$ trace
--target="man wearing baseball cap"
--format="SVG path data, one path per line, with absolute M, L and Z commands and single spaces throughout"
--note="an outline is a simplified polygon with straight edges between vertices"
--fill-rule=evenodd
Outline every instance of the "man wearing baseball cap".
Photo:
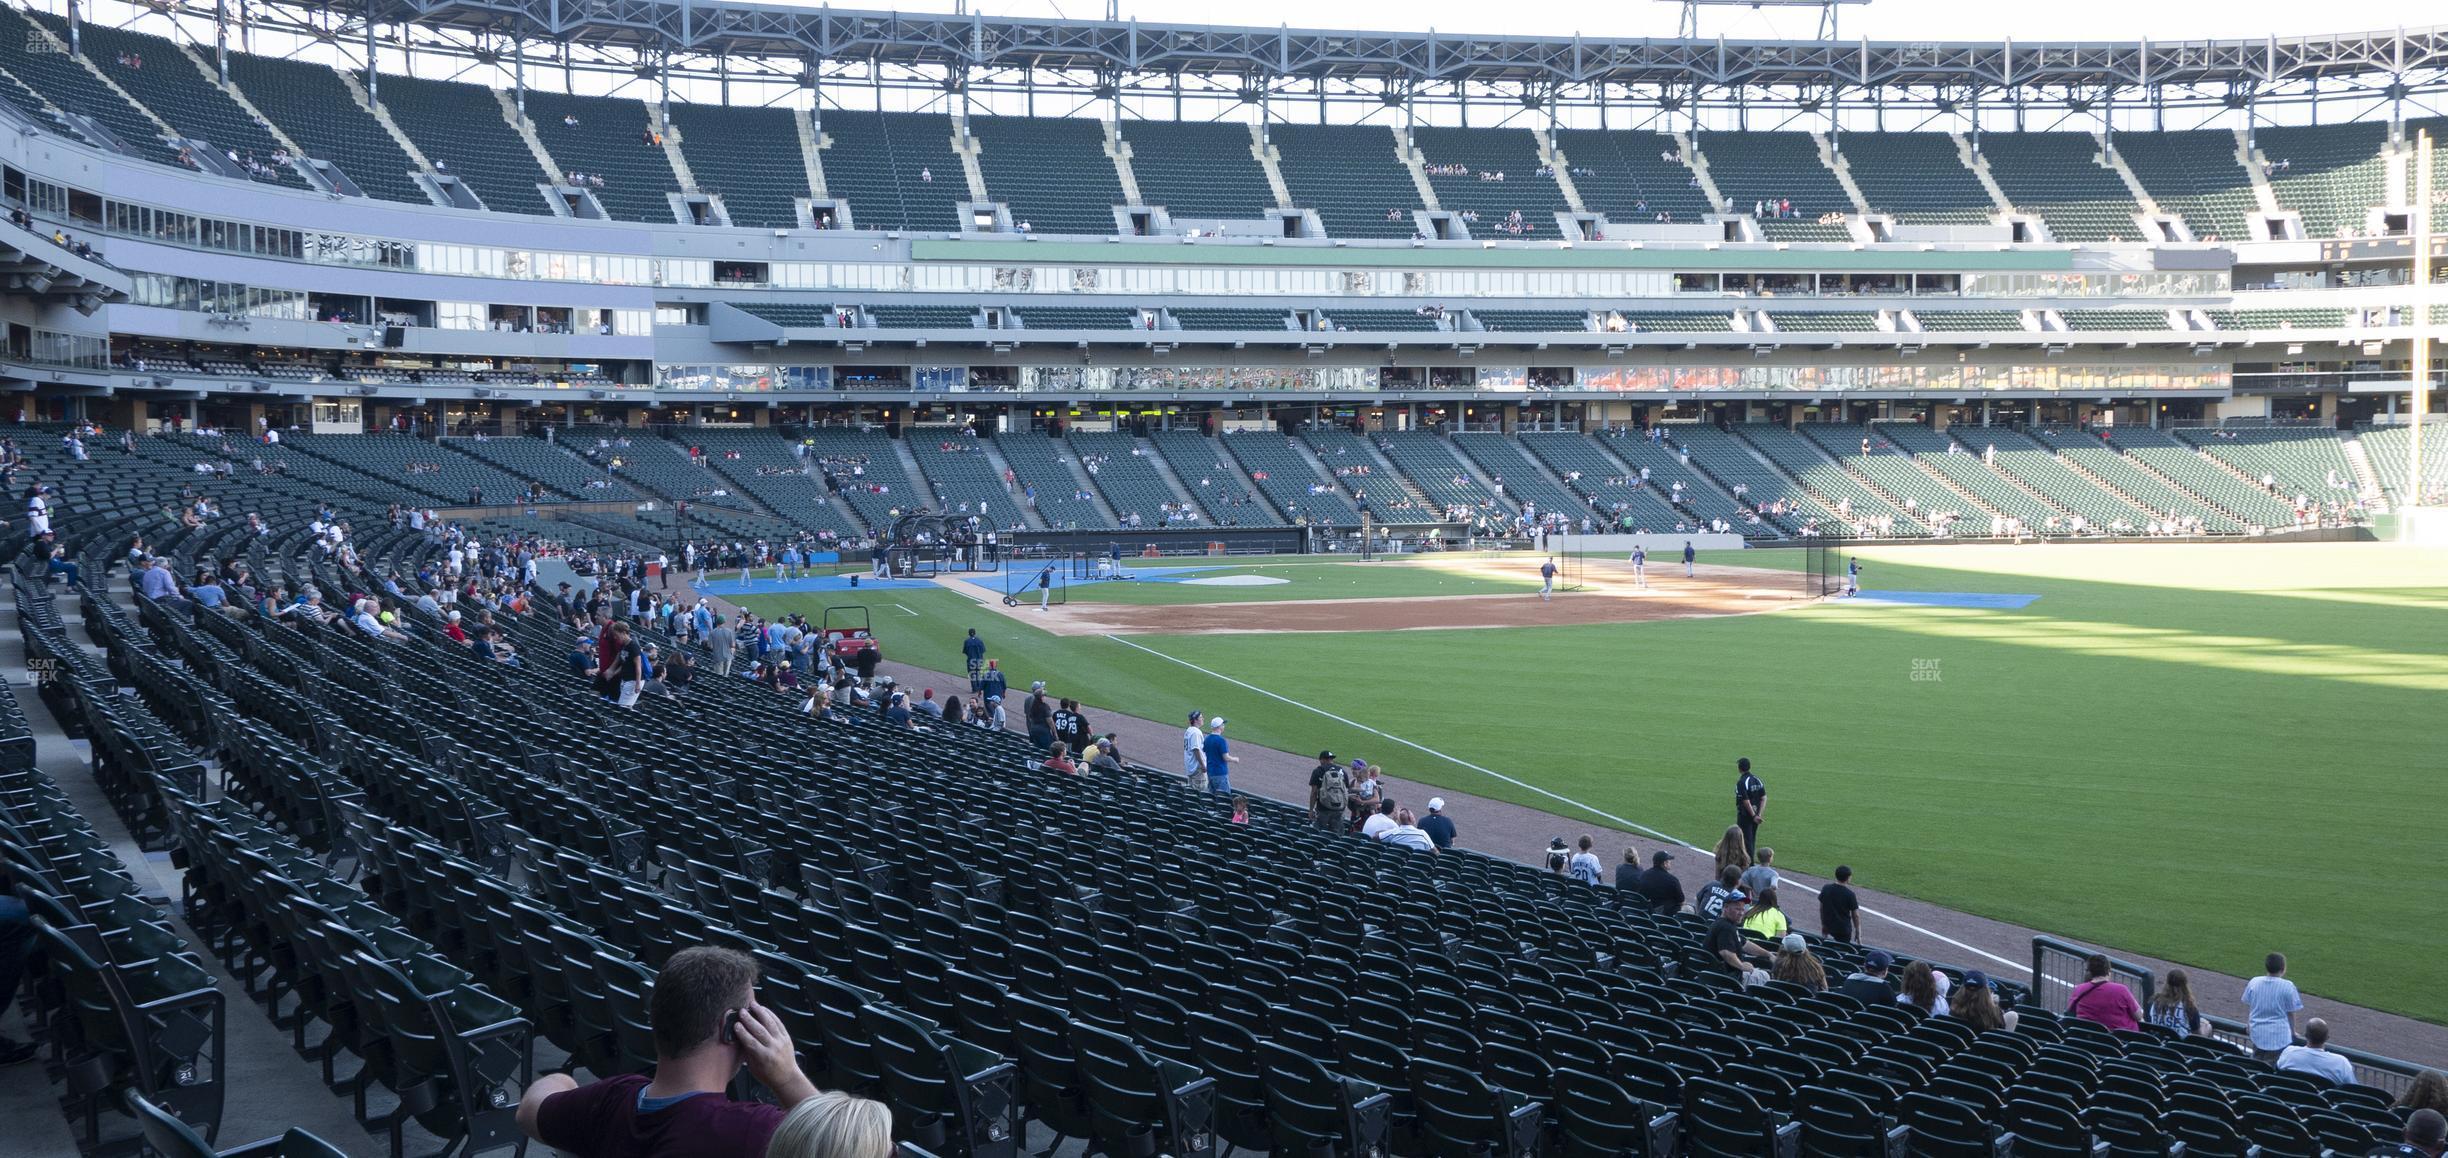
M 1428 803 L 1429 815 L 1419 821 L 1419 827 L 1427 833 L 1434 846 L 1441 851 L 1452 849 L 1456 834 L 1456 826 L 1443 812 L 1446 804 L 1442 797 L 1432 797 Z
M 1651 867 L 1641 873 L 1634 884 L 1634 889 L 1655 912 L 1661 915 L 1673 915 L 1681 910 L 1685 897 L 1682 887 L 1670 867 L 1675 858 L 1671 852 L 1660 848 L 1651 855 Z
M 1764 962 L 1773 961 L 1773 954 L 1764 947 L 1752 942 L 1743 935 L 1740 924 L 1749 911 L 1750 897 L 1736 890 L 1725 898 L 1718 917 L 1711 925 L 1706 936 L 1705 946 L 1708 953 L 1744 986 L 1764 985 L 1768 980 L 1767 970 L 1750 964 L 1755 959 Z
M 1869 1006 L 1877 1006 L 1894 1003 L 1897 991 L 1887 977 L 1894 963 L 1891 953 L 1881 949 L 1872 949 L 1866 953 L 1862 971 L 1851 974 L 1832 991 L 1856 999 Z
M 1207 790 L 1207 776 L 1202 747 L 1203 735 L 1201 725 L 1204 714 L 1198 710 L 1190 710 L 1188 714 L 1188 721 L 1184 736 L 1184 765 L 1186 778 L 1192 791 L 1203 792 Z
M 1227 721 L 1220 715 L 1208 721 L 1209 733 L 1202 742 L 1202 751 L 1205 758 L 1209 792 L 1230 796 L 1229 764 L 1237 762 L 1237 757 L 1230 754 L 1228 741 L 1223 734 Z

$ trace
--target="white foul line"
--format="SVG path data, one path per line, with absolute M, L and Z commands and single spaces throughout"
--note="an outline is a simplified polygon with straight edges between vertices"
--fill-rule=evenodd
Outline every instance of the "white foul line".
M 904 605 L 896 603 L 892 605 L 897 607 L 909 615 L 915 617 L 920 614 L 908 608 Z
M 1285 703 L 1548 798 L 1623 828 L 1641 833 L 1703 855 L 1711 855 L 1711 851 L 1540 787 L 1407 739 L 1284 696 L 1109 633 L 1105 638 L 1274 700 Z M 1864 906 L 1859 912 L 1883 919 L 1906 930 L 2011 968 L 2029 972 L 2029 963 L 2016 962 L 1894 916 Z M 1817 896 L 1820 891 L 1794 880 L 1793 886 Z

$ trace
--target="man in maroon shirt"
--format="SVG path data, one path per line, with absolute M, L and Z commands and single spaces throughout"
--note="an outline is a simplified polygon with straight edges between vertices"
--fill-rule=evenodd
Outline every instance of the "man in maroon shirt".
M 546 1074 L 527 1087 L 517 1112 L 518 1124 L 529 1137 L 573 1158 L 760 1158 L 788 1110 L 817 1092 L 798 1067 L 790 1037 L 774 1013 L 754 1003 L 755 964 L 750 957 L 727 948 L 699 947 L 676 952 L 657 975 L 649 1014 L 658 1057 L 653 1079 L 641 1074 L 616 1076 L 582 1086 L 566 1074 Z M 724 1091 L 742 1064 L 779 1099 L 779 1106 L 733 1100 Z

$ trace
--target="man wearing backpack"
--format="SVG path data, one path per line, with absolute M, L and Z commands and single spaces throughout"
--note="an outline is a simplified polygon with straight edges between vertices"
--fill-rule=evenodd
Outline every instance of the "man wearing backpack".
M 1322 751 L 1311 778 L 1312 794 L 1309 813 L 1311 822 L 1330 832 L 1340 832 L 1346 827 L 1347 811 L 1350 799 L 1350 783 L 1348 775 L 1331 751 Z

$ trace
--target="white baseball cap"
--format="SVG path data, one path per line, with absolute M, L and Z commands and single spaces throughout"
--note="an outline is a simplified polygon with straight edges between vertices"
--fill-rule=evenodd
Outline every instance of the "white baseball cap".
M 1445 801 L 1440 797 L 1432 797 L 1428 804 L 1430 811 L 1441 811 L 1445 806 Z
M 1210 728 L 1219 730 L 1225 727 L 1227 721 L 1221 717 L 1215 717 L 1210 722 Z

